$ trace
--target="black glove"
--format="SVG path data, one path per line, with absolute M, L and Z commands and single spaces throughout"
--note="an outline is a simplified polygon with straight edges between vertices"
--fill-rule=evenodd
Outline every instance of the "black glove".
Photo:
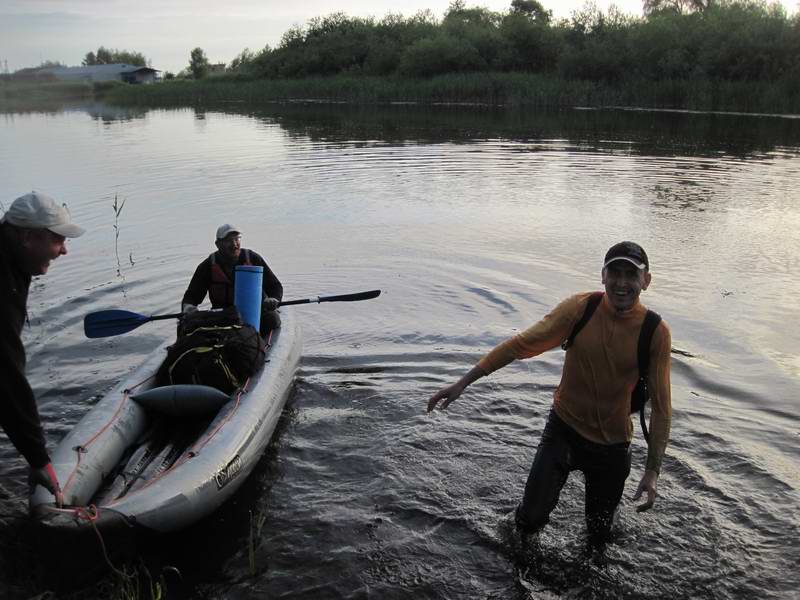
M 264 311 L 274 311 L 278 309 L 280 302 L 278 299 L 270 297 L 266 297 L 262 303 L 262 307 Z

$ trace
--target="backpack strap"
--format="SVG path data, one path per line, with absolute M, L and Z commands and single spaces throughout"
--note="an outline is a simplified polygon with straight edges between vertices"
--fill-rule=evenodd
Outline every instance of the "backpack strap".
M 638 343 L 637 356 L 640 377 L 647 376 L 649 372 L 650 352 L 650 348 L 653 336 L 655 331 L 662 319 L 658 313 L 648 309 L 640 331 Z
M 650 348 L 653 336 L 655 331 L 662 319 L 658 313 L 648 309 L 644 321 L 640 330 L 637 351 L 637 360 L 639 372 L 639 381 L 632 397 L 632 412 L 639 411 L 640 415 L 640 423 L 645 440 L 649 442 L 649 433 L 646 425 L 644 411 L 644 406 L 649 400 L 648 382 L 650 361 Z
M 576 323 L 567 339 L 563 341 L 561 347 L 565 351 L 573 344 L 574 340 L 577 335 L 589 321 L 599 305 L 604 293 L 602 292 L 593 292 L 589 297 L 585 310 L 580 320 Z

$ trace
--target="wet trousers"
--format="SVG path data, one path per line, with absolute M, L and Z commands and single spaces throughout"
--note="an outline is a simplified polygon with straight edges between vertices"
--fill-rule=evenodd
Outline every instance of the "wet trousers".
M 572 429 L 551 410 L 527 480 L 523 499 L 516 511 L 516 525 L 522 532 L 531 533 L 539 530 L 548 522 L 550 514 L 556 505 L 562 488 L 572 470 L 581 470 L 585 478 L 585 515 L 590 542 L 602 542 L 606 540 L 610 531 L 616 509 L 622 497 L 625 482 L 630 472 L 631 458 L 629 443 L 607 445 L 595 443 L 585 439 Z

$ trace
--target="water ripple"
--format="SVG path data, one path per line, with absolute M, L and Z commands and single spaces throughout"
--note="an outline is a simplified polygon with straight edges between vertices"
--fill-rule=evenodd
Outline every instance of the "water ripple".
M 211 597 L 620 598 L 783 598 L 795 594 L 800 550 L 798 531 L 797 308 L 795 274 L 800 266 L 799 138 L 794 120 L 778 124 L 739 116 L 727 133 L 701 115 L 619 114 L 499 115 L 398 107 L 376 115 L 351 115 L 343 108 L 277 106 L 241 114 L 219 110 L 163 110 L 113 115 L 98 108 L 53 115 L 17 115 L 0 118 L 0 173 L 10 194 L 36 187 L 64 201 L 87 230 L 32 288 L 25 337 L 30 373 L 50 442 L 61 436 L 124 375 L 174 334 L 174 323 L 154 322 L 121 337 L 85 341 L 80 321 L 87 312 L 115 307 L 152 315 L 175 311 L 196 264 L 213 251 L 213 231 L 225 220 L 244 227 L 244 244 L 265 255 L 292 299 L 381 288 L 375 301 L 290 307 L 304 324 L 304 354 L 296 389 L 265 459 L 234 500 L 199 527 L 149 549 L 169 565 L 180 561 L 190 595 Z M 521 548 L 509 518 L 521 494 L 564 363 L 561 350 L 511 365 L 470 387 L 447 411 L 424 412 L 430 395 L 466 372 L 491 347 L 535 322 L 570 293 L 601 289 L 601 258 L 607 247 L 625 237 L 643 243 L 651 257 L 653 282 L 642 298 L 665 317 L 673 332 L 673 422 L 656 507 L 638 514 L 631 496 L 644 468 L 646 446 L 638 439 L 613 541 L 601 562 L 586 554 L 582 479 L 569 478 L 556 511 L 533 548 Z M 0 517 L 20 515 L 26 492 L 24 463 L 5 441 Z M 265 515 L 251 574 L 249 550 L 251 513 Z M 0 561 L 0 578 L 15 586 L 15 569 Z M 116 221 L 112 208 L 115 197 L 127 203 Z M 6 541 L 18 538 L 13 528 L 2 524 Z

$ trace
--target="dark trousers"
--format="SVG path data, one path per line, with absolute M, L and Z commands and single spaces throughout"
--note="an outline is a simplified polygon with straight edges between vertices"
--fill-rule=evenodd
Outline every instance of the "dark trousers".
M 526 485 L 523 500 L 516 510 L 516 525 L 522 532 L 531 533 L 539 530 L 548 522 L 550 514 L 556 505 L 562 488 L 572 470 L 581 470 L 585 477 L 585 515 L 590 541 L 601 542 L 607 539 L 613 520 L 615 511 L 621 499 L 625 482 L 630 472 L 631 458 L 629 443 L 610 445 L 599 444 L 586 440 L 565 423 L 551 409 Z

